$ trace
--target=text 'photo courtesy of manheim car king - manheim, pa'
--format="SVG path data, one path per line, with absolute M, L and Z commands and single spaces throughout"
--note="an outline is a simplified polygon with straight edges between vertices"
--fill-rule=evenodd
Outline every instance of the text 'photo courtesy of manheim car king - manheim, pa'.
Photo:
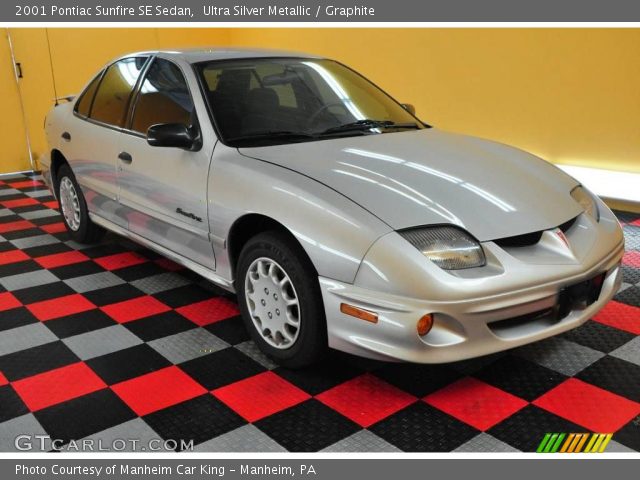
M 44 123 L 50 150 L 41 163 L 44 178 L 58 199 L 68 233 L 78 242 L 96 241 L 105 229 L 121 234 L 187 267 L 226 290 L 236 293 L 245 325 L 261 351 L 282 365 L 298 368 L 319 361 L 329 347 L 374 359 L 428 363 L 451 362 L 509 349 L 565 332 L 586 322 L 612 298 L 620 284 L 624 242 L 621 227 L 607 206 L 576 180 L 542 159 L 509 146 L 441 130 L 420 121 L 413 107 L 397 101 L 349 67 L 327 58 L 276 51 L 229 49 L 134 52 L 112 61 L 91 79 L 80 95 L 51 109 Z

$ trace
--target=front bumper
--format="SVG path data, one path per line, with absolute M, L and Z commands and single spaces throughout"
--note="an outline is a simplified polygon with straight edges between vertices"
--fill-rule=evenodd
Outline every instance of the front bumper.
M 360 273 L 353 285 L 320 277 L 320 282 L 326 313 L 330 347 L 369 358 L 420 363 L 442 363 L 466 359 L 506 350 L 553 336 L 579 326 L 593 316 L 615 295 L 622 281 L 621 262 L 624 251 L 624 239 L 613 214 L 603 225 L 594 224 L 583 218 L 577 223 L 576 230 L 567 235 L 577 245 L 576 235 L 584 235 L 584 226 L 589 224 L 593 242 L 585 243 L 579 260 L 554 263 L 550 256 L 542 265 L 526 264 L 532 259 L 518 252 L 520 259 L 501 253 L 495 245 L 487 246 L 490 254 L 500 255 L 500 269 L 488 278 L 476 277 L 467 271 L 468 278 L 459 278 L 443 273 L 454 280 L 445 288 L 435 279 L 426 277 L 422 283 L 434 282 L 433 288 L 424 288 L 432 294 L 405 296 L 388 288 L 370 289 L 375 281 L 357 281 L 368 277 Z M 597 299 L 589 305 L 574 305 L 561 319 L 552 313 L 562 289 L 593 278 L 604 273 L 604 280 Z M 371 323 L 340 313 L 340 306 L 342 302 L 378 313 L 378 323 Z M 423 338 L 416 331 L 417 320 L 426 313 L 434 313 L 434 326 Z M 378 270 L 378 274 L 386 276 L 376 267 L 372 258 L 370 267 Z M 370 252 L 367 258 L 376 256 L 376 251 Z M 388 245 L 381 251 L 390 254 Z

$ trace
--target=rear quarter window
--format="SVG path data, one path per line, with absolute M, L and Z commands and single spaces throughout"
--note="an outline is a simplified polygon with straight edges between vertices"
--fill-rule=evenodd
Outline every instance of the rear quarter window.
M 89 114 L 89 118 L 114 126 L 123 127 L 131 95 L 134 89 L 143 68 L 148 57 L 131 57 L 119 61 L 108 67 L 99 85 Z
M 87 87 L 81 94 L 75 106 L 75 111 L 79 114 L 86 117 L 89 116 L 91 105 L 93 100 L 102 75 L 102 70 L 91 82 Z

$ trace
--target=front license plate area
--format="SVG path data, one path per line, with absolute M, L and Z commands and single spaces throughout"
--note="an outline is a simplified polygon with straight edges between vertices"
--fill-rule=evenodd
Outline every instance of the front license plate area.
M 605 277 L 605 273 L 602 273 L 590 279 L 574 284 L 561 289 L 558 295 L 558 301 L 556 307 L 556 318 L 559 320 L 567 316 L 573 309 L 583 309 L 594 303 L 599 297 Z

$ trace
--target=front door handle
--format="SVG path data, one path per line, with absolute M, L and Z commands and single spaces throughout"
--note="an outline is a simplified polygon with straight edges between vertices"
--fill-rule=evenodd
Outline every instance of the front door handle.
M 71 136 L 69 132 L 66 131 L 61 134 L 61 138 L 67 141 L 69 141 L 71 140 Z
M 132 161 L 133 160 L 131 155 L 127 152 L 123 151 L 118 156 L 118 158 L 122 161 L 126 163 L 131 163 Z

